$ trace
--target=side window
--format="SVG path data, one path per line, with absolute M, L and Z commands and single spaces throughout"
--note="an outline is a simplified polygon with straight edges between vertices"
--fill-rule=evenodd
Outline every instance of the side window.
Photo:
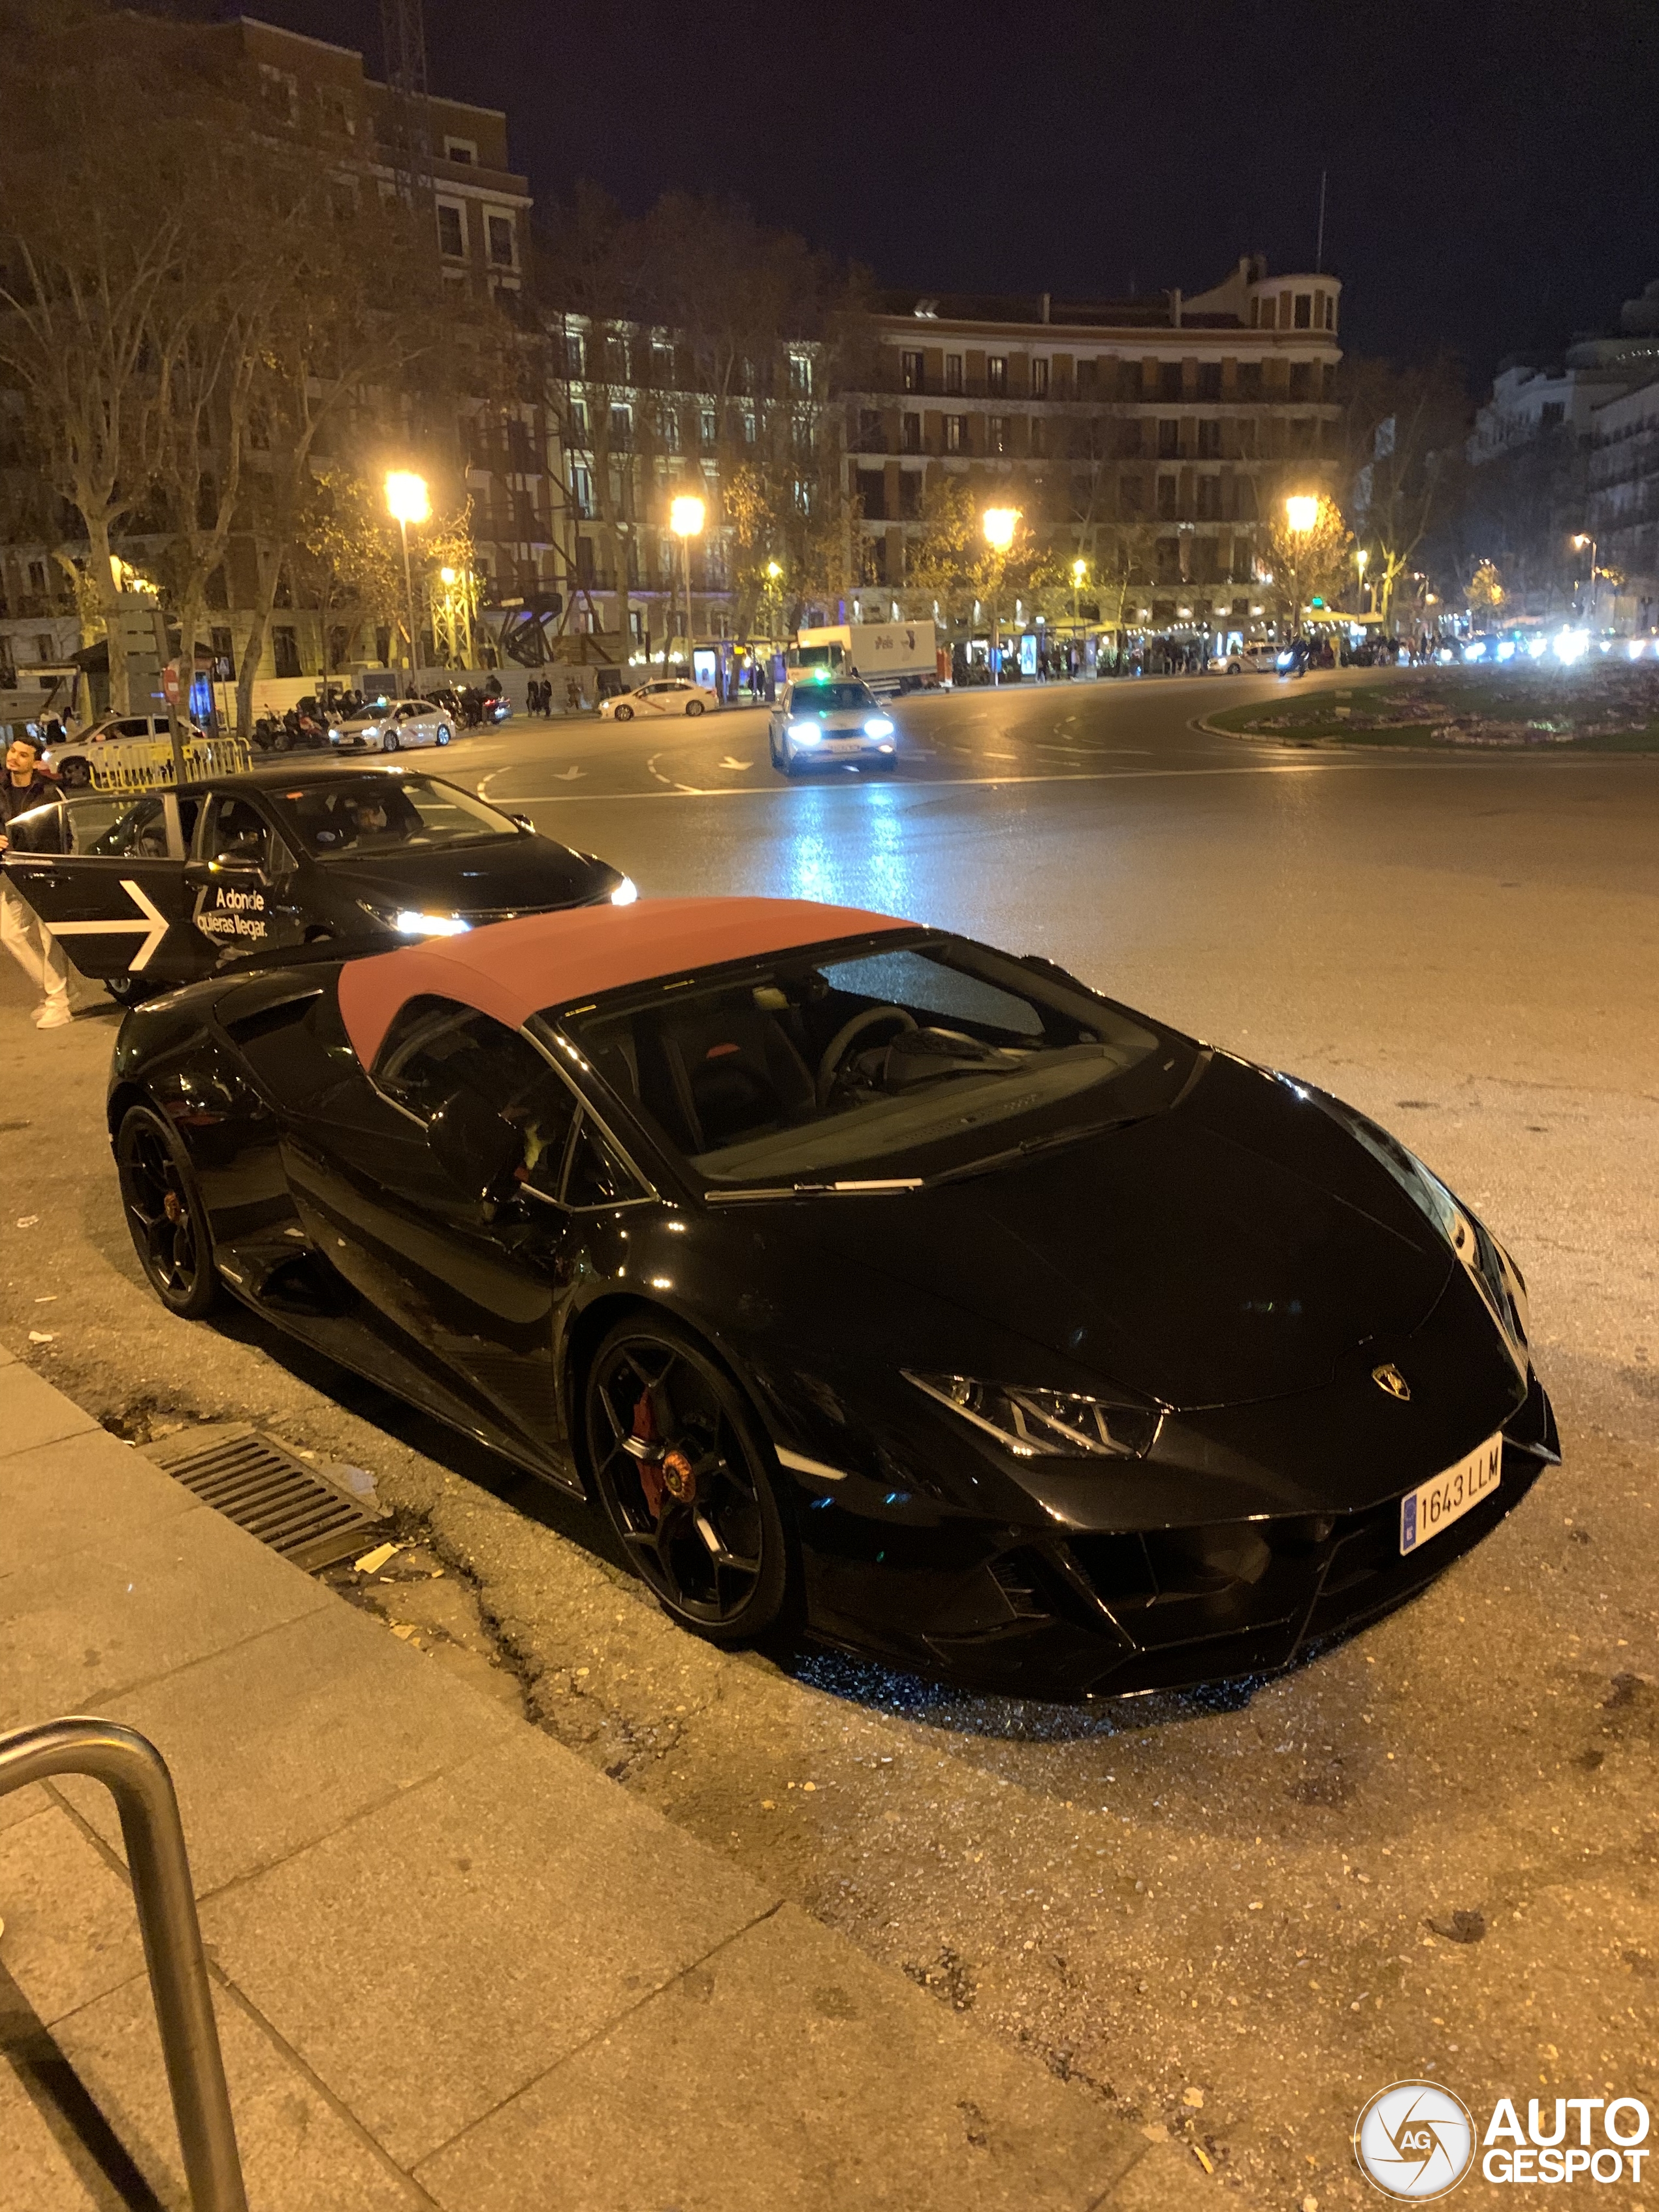
M 209 799 L 202 848 L 204 859 L 251 861 L 268 870 L 270 860 L 271 830 L 263 814 L 247 799 L 239 795 L 222 795 Z
M 90 854 L 161 859 L 167 857 L 166 823 L 162 800 L 159 795 L 150 795 L 127 809 L 87 848 Z
M 565 1204 L 574 1210 L 599 1208 L 637 1199 L 644 1194 L 635 1176 L 617 1153 L 596 1124 L 584 1115 L 572 1151 L 563 1196 Z
M 540 1197 L 556 1200 L 577 1102 L 562 1079 L 522 1036 L 478 1011 L 449 1000 L 428 996 L 410 1001 L 392 1023 L 374 1064 L 372 1079 L 380 1091 L 426 1123 L 452 1106 L 459 1095 L 514 1127 L 521 1140 L 521 1161 L 514 1174 L 520 1183 Z

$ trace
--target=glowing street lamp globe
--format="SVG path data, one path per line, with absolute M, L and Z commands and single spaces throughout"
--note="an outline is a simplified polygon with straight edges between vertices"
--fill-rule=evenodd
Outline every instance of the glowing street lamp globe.
M 1316 497 L 1307 495 L 1291 495 L 1285 502 L 1288 526 L 1291 531 L 1299 534 L 1312 531 L 1317 521 L 1319 502 Z
M 1006 553 L 1011 547 L 1020 515 L 1018 509 L 990 507 L 983 512 L 982 521 L 983 534 L 988 544 L 995 550 Z
M 1087 574 L 1087 562 L 1084 558 L 1079 557 L 1072 563 L 1072 574 L 1074 585 L 1080 586 L 1086 579 Z
M 422 524 L 429 519 L 431 511 L 428 483 L 419 474 L 399 471 L 388 473 L 385 485 L 387 508 L 392 517 L 404 527 Z
M 701 533 L 704 526 L 706 512 L 704 501 L 694 495 L 684 495 L 675 497 L 670 504 L 670 526 L 672 532 L 684 539 Z

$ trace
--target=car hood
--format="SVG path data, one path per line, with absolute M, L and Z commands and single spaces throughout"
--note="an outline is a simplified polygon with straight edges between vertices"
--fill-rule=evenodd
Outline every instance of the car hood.
M 901 1199 L 816 1200 L 795 1219 L 805 1240 L 1008 1331 L 1012 1371 L 990 1379 L 1086 1389 L 1092 1374 L 1177 1407 L 1237 1404 L 1327 1386 L 1344 1356 L 1371 1338 L 1407 1334 L 1431 1311 L 1455 1263 L 1443 1239 L 1389 1175 L 1319 1107 L 1277 1079 L 1218 1054 L 1186 1100 L 1172 1110 L 1008 1168 Z
M 619 872 L 605 862 L 574 852 L 554 841 L 528 835 L 496 843 L 462 847 L 452 851 L 355 855 L 323 864 L 330 884 L 344 895 L 380 904 L 416 905 L 460 915 L 547 909 L 596 901 L 621 881 Z

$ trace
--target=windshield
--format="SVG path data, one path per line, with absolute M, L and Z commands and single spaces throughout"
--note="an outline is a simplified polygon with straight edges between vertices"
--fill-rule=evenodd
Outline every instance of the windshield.
M 425 776 L 369 772 L 331 775 L 325 783 L 270 794 L 286 827 L 313 859 L 362 858 L 395 851 L 428 852 L 520 836 L 518 826 L 508 817 L 457 787 Z
M 630 1112 L 712 1192 L 929 1179 L 1160 1109 L 1179 1092 L 1195 1049 L 1045 965 L 1036 969 L 963 939 L 927 933 L 911 941 L 787 952 L 700 986 L 659 985 L 550 1021 L 563 1029 Z
M 801 716 L 842 711 L 875 710 L 877 702 L 863 682 L 841 682 L 811 683 L 796 686 L 791 693 L 791 711 Z

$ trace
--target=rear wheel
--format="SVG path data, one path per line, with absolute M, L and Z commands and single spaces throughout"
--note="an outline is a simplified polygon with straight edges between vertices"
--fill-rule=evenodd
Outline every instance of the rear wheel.
M 217 1304 L 219 1291 L 206 1212 L 196 1176 L 177 1133 L 162 1117 L 148 1106 L 134 1106 L 125 1115 L 115 1141 L 118 1176 L 129 1228 L 147 1279 L 165 1305 L 181 1318 L 204 1318 Z
M 759 1423 L 735 1384 L 696 1340 L 665 1316 L 639 1316 L 619 1323 L 600 1343 L 583 1389 L 589 1466 L 605 1510 L 635 1569 L 672 1618 L 721 1646 L 750 1641 L 793 1610 L 799 1586 L 795 1552 L 773 1483 Z
M 705 712 L 705 702 L 695 699 L 688 702 L 685 710 L 687 717 L 700 715 Z
M 66 786 L 72 788 L 85 788 L 92 783 L 92 774 L 89 763 L 82 757 L 72 757 L 61 763 L 58 769 L 60 781 Z
M 130 1007 L 142 1003 L 167 988 L 164 985 L 151 983 L 143 975 L 128 975 L 104 979 L 104 988 L 112 1000 L 123 1007 Z
M 441 724 L 437 728 L 435 738 L 436 744 L 441 747 L 447 745 L 451 741 L 453 732 L 448 726 Z

